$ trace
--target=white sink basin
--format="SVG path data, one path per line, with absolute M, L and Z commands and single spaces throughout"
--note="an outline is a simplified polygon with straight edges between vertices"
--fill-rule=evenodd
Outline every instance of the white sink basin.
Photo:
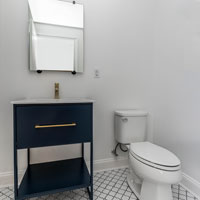
M 35 99 L 26 99 L 14 101 L 10 102 L 13 104 L 51 104 L 68 103 L 90 103 L 94 102 L 94 100 L 85 98 L 70 98 L 72 97 L 68 98 L 54 99 L 47 98 Z

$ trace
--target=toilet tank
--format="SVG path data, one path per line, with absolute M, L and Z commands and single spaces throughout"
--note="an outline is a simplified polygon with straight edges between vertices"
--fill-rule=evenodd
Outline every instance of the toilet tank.
M 118 111 L 115 111 L 115 138 L 117 141 L 118 142 L 124 144 L 128 144 L 136 142 L 140 142 L 145 141 L 146 137 L 147 121 L 147 117 L 148 113 L 146 111 L 140 110 L 122 110 Z

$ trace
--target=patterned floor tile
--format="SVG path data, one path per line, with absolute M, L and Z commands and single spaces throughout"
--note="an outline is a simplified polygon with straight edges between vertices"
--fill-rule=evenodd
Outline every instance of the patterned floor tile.
M 128 186 L 126 179 L 127 173 L 128 173 L 128 169 L 126 168 L 124 169 L 115 169 L 113 170 L 96 173 L 94 176 L 94 200 L 137 200 L 136 196 L 134 195 Z M 30 199 L 31 200 L 87 200 L 89 199 L 87 191 L 84 189 L 78 189 L 80 190 L 68 191 L 66 192 L 43 196 Z M 199 200 L 191 194 L 181 186 L 179 185 L 174 185 L 172 186 L 173 196 L 174 200 Z M 13 200 L 13 189 L 12 187 L 8 187 L 6 188 L 0 189 L 0 200 Z

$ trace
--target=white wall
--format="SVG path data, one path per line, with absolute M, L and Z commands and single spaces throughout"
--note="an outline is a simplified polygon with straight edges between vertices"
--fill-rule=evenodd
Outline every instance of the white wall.
M 54 82 L 60 82 L 61 97 L 89 97 L 96 100 L 94 108 L 94 159 L 99 159 L 112 158 L 111 151 L 114 145 L 113 120 L 113 111 L 122 108 L 130 108 L 141 107 L 151 111 L 152 86 L 151 82 L 152 78 L 153 40 L 153 10 L 154 6 L 151 0 L 94 0 L 82 1 L 85 5 L 85 72 L 81 75 L 72 76 L 71 74 L 55 72 L 44 72 L 40 75 L 29 71 L 28 66 L 28 17 L 27 0 L 1 0 L 0 3 L 0 173 L 12 171 L 12 159 L 13 153 L 12 142 L 13 138 L 12 133 L 12 107 L 9 102 L 15 99 L 45 97 L 53 97 L 53 86 Z M 76 152 L 74 149 L 63 147 L 34 151 L 32 155 L 34 161 L 40 161 L 46 159 L 53 159 L 68 156 L 70 152 Z M 94 80 L 94 69 L 100 69 L 101 78 Z M 25 155 L 20 158 L 23 160 Z
M 155 32 L 155 50 L 154 93 L 155 134 L 154 137 L 156 143 L 168 148 L 179 156 L 182 162 L 183 171 L 200 182 L 200 98 L 200 17 L 200 1 L 194 0 L 159 0 L 157 6 L 157 24 Z

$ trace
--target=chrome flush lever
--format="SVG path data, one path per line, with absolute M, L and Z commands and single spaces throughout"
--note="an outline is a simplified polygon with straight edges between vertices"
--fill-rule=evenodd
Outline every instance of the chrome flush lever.
M 128 123 L 128 118 L 122 118 L 122 121 L 126 123 L 127 121 Z

